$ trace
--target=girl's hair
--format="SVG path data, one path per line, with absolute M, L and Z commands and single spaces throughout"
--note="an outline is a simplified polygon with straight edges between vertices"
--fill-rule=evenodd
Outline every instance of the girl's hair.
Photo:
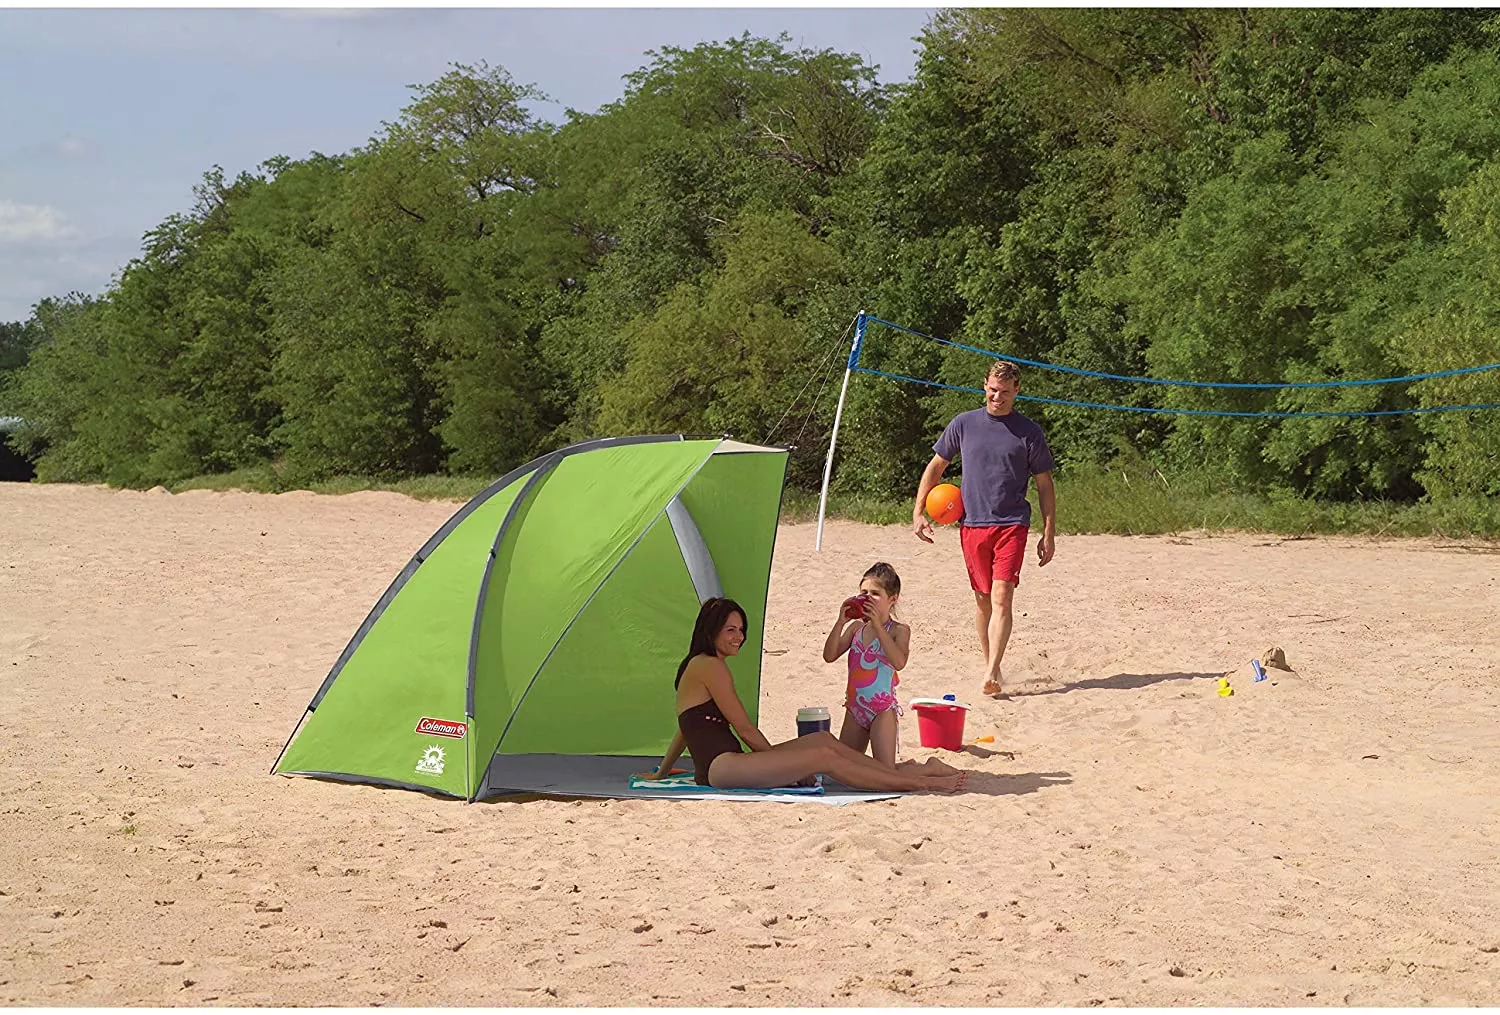
M 864 573 L 862 580 L 874 580 L 889 596 L 899 596 L 901 589 L 901 581 L 898 574 L 892 566 L 884 562 L 877 562 Z M 891 616 L 895 617 L 894 607 L 891 612 Z
M 897 573 L 892 566 L 884 562 L 877 562 L 864 573 L 863 580 L 874 579 L 888 595 L 899 595 L 901 590 L 901 581 Z
M 693 658 L 699 655 L 716 655 L 715 641 L 732 614 L 738 614 L 748 638 L 748 620 L 745 611 L 733 600 L 726 598 L 711 598 L 702 604 L 694 626 L 688 653 L 678 667 L 674 688 L 678 687 L 684 671 Z

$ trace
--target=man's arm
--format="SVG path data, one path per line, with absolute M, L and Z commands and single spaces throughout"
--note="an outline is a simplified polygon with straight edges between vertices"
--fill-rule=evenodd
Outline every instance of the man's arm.
M 935 453 L 926 467 L 920 479 L 913 511 L 913 533 L 921 540 L 931 543 L 932 522 L 925 515 L 925 503 L 928 495 L 938 483 L 950 461 Z
M 1051 471 L 1036 474 L 1035 478 L 1040 506 L 1043 517 L 1043 532 L 1038 544 L 1039 566 L 1045 566 L 1053 557 L 1055 550 L 1055 524 L 1056 518 L 1055 491 Z

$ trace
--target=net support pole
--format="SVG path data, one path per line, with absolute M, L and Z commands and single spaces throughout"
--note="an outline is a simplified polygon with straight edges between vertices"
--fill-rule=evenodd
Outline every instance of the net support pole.
M 819 505 L 818 520 L 815 543 L 815 551 L 820 552 L 821 548 L 828 493 L 831 477 L 831 473 L 837 437 L 851 374 L 857 364 L 865 332 L 867 314 L 862 310 L 857 316 L 854 334 L 838 401 L 826 459 Z

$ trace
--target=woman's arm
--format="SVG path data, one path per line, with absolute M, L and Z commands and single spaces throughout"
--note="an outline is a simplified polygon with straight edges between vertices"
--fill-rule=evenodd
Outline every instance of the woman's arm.
M 770 750 L 772 745 L 750 720 L 734 686 L 732 674 L 722 659 L 700 656 L 689 665 L 701 666 L 700 677 L 720 710 L 743 742 L 754 752 Z
M 661 762 L 651 773 L 635 773 L 635 777 L 650 780 L 657 780 L 666 778 L 670 773 L 675 763 L 680 757 L 686 745 L 679 728 L 674 735 Z
M 895 670 L 900 671 L 905 668 L 909 660 L 910 627 L 896 622 L 888 632 L 883 626 L 871 623 L 870 627 L 874 630 L 887 658 Z

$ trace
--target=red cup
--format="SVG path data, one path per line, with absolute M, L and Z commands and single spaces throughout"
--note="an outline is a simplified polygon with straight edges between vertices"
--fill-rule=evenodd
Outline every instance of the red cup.
M 866 605 L 870 599 L 867 594 L 859 594 L 844 600 L 844 617 L 850 620 L 863 619 Z

